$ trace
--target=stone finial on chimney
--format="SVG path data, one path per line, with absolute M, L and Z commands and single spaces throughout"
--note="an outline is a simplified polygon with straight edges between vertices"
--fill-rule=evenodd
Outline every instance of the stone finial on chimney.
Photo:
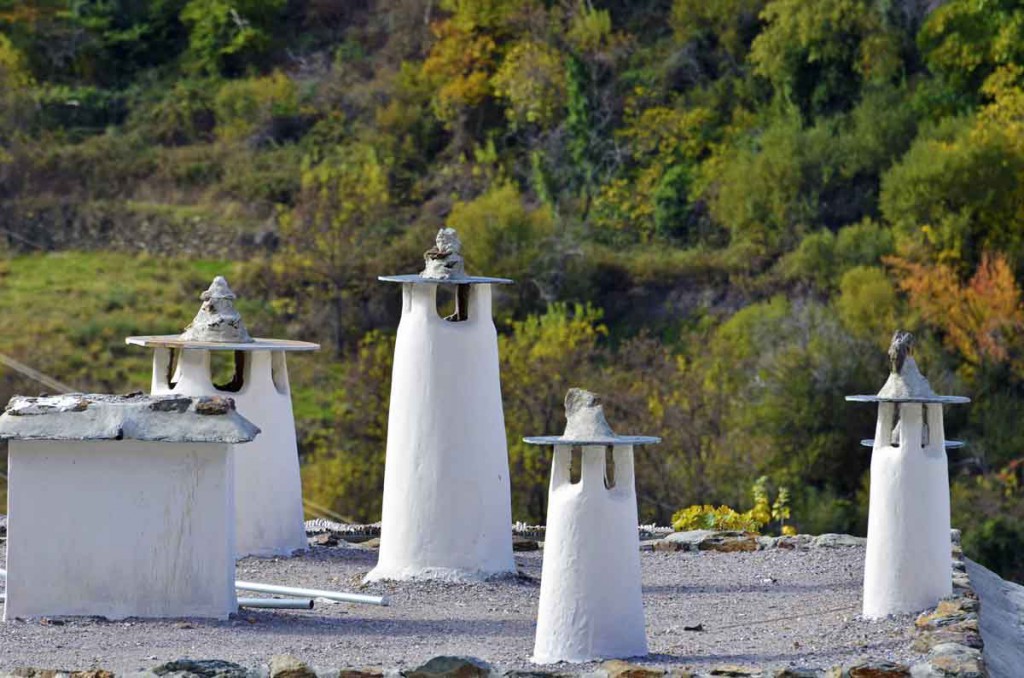
M 604 414 L 600 396 L 584 389 L 576 388 L 570 388 L 565 398 L 565 409 L 567 422 L 564 437 L 575 438 L 615 437 L 615 435 L 607 421 Z
M 201 294 L 202 304 L 198 313 L 179 337 L 184 340 L 196 341 L 248 343 L 253 341 L 246 329 L 239 313 L 232 304 L 236 297 L 223 276 L 216 276 L 208 289 Z
M 888 353 L 891 368 L 891 372 L 885 384 L 877 395 L 884 398 L 934 398 L 935 394 L 928 381 L 920 372 L 912 356 L 914 338 L 912 334 L 903 330 L 898 330 L 894 333 Z
M 461 278 L 466 276 L 464 265 L 464 260 L 461 254 L 461 242 L 458 237 L 456 230 L 452 228 L 443 228 L 438 231 L 436 238 L 435 245 L 424 253 L 425 267 L 421 275 L 425 278 L 440 279 Z

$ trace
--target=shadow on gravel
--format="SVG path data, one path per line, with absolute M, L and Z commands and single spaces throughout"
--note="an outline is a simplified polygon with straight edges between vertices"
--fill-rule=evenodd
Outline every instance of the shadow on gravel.
M 742 594 L 755 593 L 792 595 L 820 591 L 834 591 L 846 589 L 859 591 L 861 587 L 860 582 L 823 582 L 814 584 L 746 584 L 724 585 L 699 585 L 695 586 L 677 585 L 646 585 L 642 587 L 643 594 L 727 594 L 731 593 Z
M 813 667 L 826 669 L 831 665 L 850 662 L 865 656 L 882 656 L 899 644 L 899 640 L 894 640 L 845 648 L 832 648 L 824 652 L 809 651 L 805 652 L 729 654 L 720 653 L 690 654 L 658 653 L 639 659 L 635 663 L 646 665 L 684 665 L 733 664 L 742 665 L 771 666 L 787 665 L 793 667 Z M 836 651 L 844 651 L 848 655 L 837 661 Z
M 317 635 L 386 636 L 470 636 L 485 637 L 532 636 L 536 625 L 532 620 L 452 619 L 367 619 L 355 617 L 286 617 L 280 616 L 233 629 L 241 635 Z

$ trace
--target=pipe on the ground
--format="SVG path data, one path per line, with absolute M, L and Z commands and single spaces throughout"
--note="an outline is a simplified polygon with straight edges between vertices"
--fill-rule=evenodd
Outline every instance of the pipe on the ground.
M 238 598 L 238 606 L 249 608 L 284 609 L 313 609 L 314 605 L 313 599 L 307 598 L 304 599 L 300 598 Z
M 375 596 L 360 594 L 282 586 L 243 581 L 239 580 L 234 583 L 237 590 L 256 592 L 301 598 L 321 598 L 341 602 L 357 603 L 381 606 L 389 606 L 389 599 L 385 596 Z M 0 568 L 0 577 L 6 578 L 6 571 Z
M 384 606 L 389 606 L 389 598 L 360 594 L 283 586 L 243 581 L 235 581 L 235 587 L 239 590 L 304 598 L 323 598 L 334 601 Z

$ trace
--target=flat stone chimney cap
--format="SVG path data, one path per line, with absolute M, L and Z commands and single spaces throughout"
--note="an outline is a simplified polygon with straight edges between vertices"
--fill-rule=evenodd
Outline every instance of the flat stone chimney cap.
M 461 242 L 454 228 L 442 228 L 438 231 L 435 241 L 435 246 L 424 253 L 425 269 L 418 274 L 379 276 L 378 280 L 385 282 L 394 282 L 408 284 L 511 284 L 515 281 L 509 279 L 481 276 L 470 276 L 466 274 L 463 258 L 461 254 Z
M 633 445 L 656 444 L 661 442 L 660 437 L 644 436 L 621 436 L 614 433 L 604 416 L 601 400 L 597 394 L 578 388 L 570 388 L 565 399 L 566 418 L 567 422 L 565 432 L 560 436 L 537 436 L 524 438 L 524 443 L 536 445 L 570 445 L 574 446 L 595 445 Z
M 12 397 L 0 419 L 0 440 L 75 440 L 79 441 L 128 439 L 143 441 L 193 443 L 243 443 L 251 441 L 260 433 L 260 429 L 239 414 L 231 398 L 212 396 L 195 397 L 175 395 L 150 396 L 141 394 L 118 395 L 74 393 L 56 396 Z
M 236 297 L 223 276 L 216 276 L 208 289 L 201 294 L 202 305 L 196 316 L 180 335 L 156 335 L 127 337 L 126 344 L 177 349 L 191 349 L 245 351 L 267 350 L 282 351 L 312 351 L 320 349 L 319 344 L 297 341 L 251 338 L 234 304 Z
M 320 350 L 320 345 L 315 343 L 300 341 L 257 338 L 245 343 L 202 341 L 195 341 L 183 339 L 178 335 L 151 335 L 149 336 L 135 336 L 126 338 L 125 344 L 149 347 L 180 349 L 193 349 L 231 351 L 254 351 L 263 350 L 293 352 L 310 351 Z
M 888 353 L 890 364 L 890 375 L 880 391 L 875 395 L 853 395 L 845 397 L 847 401 L 858 402 L 930 403 L 941 404 L 961 404 L 970 402 L 969 397 L 941 395 L 935 394 L 926 378 L 921 374 L 912 355 L 914 338 L 911 333 L 897 329 L 893 336 Z

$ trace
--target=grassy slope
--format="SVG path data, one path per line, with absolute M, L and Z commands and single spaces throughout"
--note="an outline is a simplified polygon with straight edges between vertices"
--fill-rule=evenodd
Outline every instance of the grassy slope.
M 0 263 L 0 351 L 78 389 L 117 392 L 148 387 L 150 352 L 124 345 L 124 337 L 135 334 L 179 333 L 199 306 L 198 296 L 216 273 L 231 275 L 234 264 L 217 261 L 181 260 L 110 253 L 61 252 L 18 257 Z M 38 391 L 40 387 L 2 367 L 4 395 L 10 395 L 10 387 L 19 387 L 27 393 Z
M 77 389 L 117 393 L 148 389 L 151 353 L 143 348 L 125 346 L 124 337 L 135 334 L 177 333 L 192 318 L 199 305 L 198 295 L 217 273 L 230 277 L 236 265 L 222 261 L 173 259 L 106 253 L 61 252 L 18 257 L 0 261 L 0 351 Z M 35 394 L 48 389 L 0 364 L 0 398 L 3 402 L 16 393 Z M 0 506 L 6 506 L 6 487 L 0 482 Z M 0 472 L 5 469 L 5 460 L 0 457 Z M 244 314 L 246 304 L 239 303 Z

